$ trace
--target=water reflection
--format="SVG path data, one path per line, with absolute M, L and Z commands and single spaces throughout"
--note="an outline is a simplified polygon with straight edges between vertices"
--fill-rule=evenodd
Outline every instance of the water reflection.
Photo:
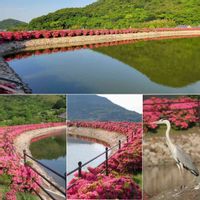
M 155 41 L 142 41 L 131 44 L 97 48 L 92 50 L 88 49 L 84 49 L 68 52 L 60 52 L 49 55 L 42 55 L 34 56 L 19 60 L 14 60 L 9 62 L 10 66 L 20 75 L 25 82 L 27 82 L 34 93 L 121 93 L 179 93 L 188 92 L 193 93 L 200 92 L 200 59 L 199 55 L 200 49 L 200 38 L 189 38 L 187 39 L 179 39 Z
M 44 139 L 39 140 L 35 142 L 31 143 L 30 148 L 32 156 L 38 160 L 45 165 L 49 167 L 59 173 L 63 175 L 65 174 L 66 170 L 66 136 L 65 131 L 63 131 L 59 133 L 61 134 L 50 136 Z M 53 173 L 45 168 L 43 168 L 59 185 L 65 188 L 65 180 L 57 176 Z
M 67 172 L 69 172 L 73 170 L 78 167 L 78 163 L 80 160 L 83 164 L 84 163 L 95 157 L 105 151 L 105 146 L 104 146 L 101 144 L 91 142 L 76 138 L 69 137 L 68 140 L 67 152 L 68 156 L 67 163 Z M 92 167 L 96 167 L 104 161 L 105 161 L 105 156 L 102 156 L 92 162 L 88 165 L 82 168 L 86 171 L 88 166 Z M 73 173 L 72 175 L 68 177 L 68 181 L 70 181 L 73 177 Z
M 169 166 L 149 167 L 145 167 L 143 171 L 144 177 L 144 192 L 150 196 L 151 197 L 152 197 L 161 193 L 162 192 L 166 191 L 173 190 L 180 187 L 182 185 L 186 185 L 188 186 L 194 183 L 195 177 L 190 172 L 186 171 L 184 173 L 184 178 L 182 178 L 176 165 L 172 165 L 174 166 Z
M 9 64 L 22 78 L 28 84 L 34 93 L 121 93 L 179 93 L 188 92 L 195 93 L 200 91 L 200 67 L 199 63 L 200 59 L 199 55 L 200 49 L 200 38 L 190 38 L 186 39 L 179 39 L 155 41 L 140 41 L 135 43 L 122 45 L 96 48 L 97 49 L 82 49 L 74 51 L 63 52 L 59 52 L 48 55 L 49 54 L 28 57 L 23 59 L 10 61 Z

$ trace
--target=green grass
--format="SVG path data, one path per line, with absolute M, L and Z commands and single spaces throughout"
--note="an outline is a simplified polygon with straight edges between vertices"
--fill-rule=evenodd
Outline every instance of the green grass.
M 27 193 L 23 193 L 21 192 L 17 194 L 17 200 L 39 200 L 39 196 L 38 198 L 37 196 L 26 192 Z M 10 190 L 9 187 L 9 186 L 4 185 L 0 185 L 0 198 L 2 198 L 2 200 L 6 200 L 5 196 L 8 191 Z
M 10 188 L 9 186 L 11 182 L 11 177 L 9 175 L 5 174 L 4 174 L 0 176 L 0 199 L 5 200 L 6 200 L 6 197 L 5 196 L 8 191 L 9 193 Z M 17 192 L 17 200 L 39 200 L 39 198 L 37 196 L 27 192 L 21 193 L 23 192 L 19 192 L 18 194 Z
M 7 186 L 11 184 L 11 176 L 4 173 L 4 175 L 3 173 L 0 177 L 0 185 L 6 185 Z
M 9 191 L 9 190 L 8 186 L 4 185 L 0 185 L 0 198 L 3 200 L 4 200 L 5 196 L 5 193 Z
M 18 193 L 17 196 L 17 200 L 39 200 L 39 197 L 36 196 L 32 194 L 28 193 Z
M 140 173 L 142 172 L 138 173 L 135 175 L 133 177 L 134 182 L 136 182 L 140 187 L 141 189 L 142 187 L 142 183 L 143 185 L 142 180 L 142 173 Z

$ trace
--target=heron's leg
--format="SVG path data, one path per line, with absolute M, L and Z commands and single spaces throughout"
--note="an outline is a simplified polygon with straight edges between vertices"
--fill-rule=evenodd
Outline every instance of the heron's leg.
M 182 174 L 181 167 L 177 162 L 177 167 L 178 167 L 181 179 L 181 184 L 180 188 L 182 191 Z
M 198 176 L 195 181 L 195 184 L 197 181 L 198 184 L 193 188 L 196 190 L 200 189 L 200 176 Z
M 184 182 L 184 169 L 182 164 L 181 163 L 177 163 L 178 168 L 180 173 L 181 179 L 181 184 L 180 188 L 182 191 L 185 187 Z
M 182 181 L 183 177 L 182 170 L 181 171 L 181 167 L 177 162 L 177 167 L 178 167 L 181 179 L 181 185 L 179 190 L 177 191 L 179 192 L 177 192 L 173 195 L 175 198 L 181 196 L 179 195 L 183 193 L 181 192 L 185 191 L 183 189 L 183 185 L 182 187 L 183 179 Z
M 183 190 L 186 186 L 185 184 L 184 173 L 184 168 L 182 164 L 183 163 L 180 163 L 180 167 L 182 175 L 182 188 Z

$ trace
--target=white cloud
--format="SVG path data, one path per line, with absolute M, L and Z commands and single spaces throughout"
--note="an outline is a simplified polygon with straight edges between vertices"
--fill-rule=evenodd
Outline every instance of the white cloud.
M 104 97 L 108 99 L 112 102 L 126 109 L 131 111 L 135 111 L 141 114 L 142 114 L 143 110 L 143 97 L 142 95 L 128 94 L 123 94 L 117 95 L 113 94 L 106 95 L 102 94 L 98 94 L 96 95 Z

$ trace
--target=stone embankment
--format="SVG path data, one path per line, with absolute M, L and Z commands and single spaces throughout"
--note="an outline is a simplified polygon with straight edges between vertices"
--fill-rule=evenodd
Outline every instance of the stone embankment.
M 143 166 L 147 166 L 170 165 L 175 163 L 174 159 L 172 157 L 168 147 L 167 146 L 165 137 L 157 137 L 153 136 L 155 137 L 148 137 L 144 138 L 143 147 Z M 175 144 L 179 146 L 187 153 L 192 157 L 193 161 L 198 162 L 200 162 L 200 134 L 198 133 L 194 133 L 190 134 L 182 134 L 174 136 L 170 136 L 174 144 Z
M 4 56 L 9 54 L 18 52 L 26 50 L 34 50 L 47 48 L 60 47 L 80 46 L 81 45 L 92 44 L 110 42 L 120 41 L 127 40 L 143 39 L 152 38 L 167 37 L 186 36 L 200 36 L 200 30 L 184 30 L 182 31 L 168 31 L 152 32 L 134 33 L 124 34 L 102 35 L 86 36 L 66 37 L 45 39 L 37 39 L 24 41 L 12 42 L 1 44 L 0 56 Z
M 2 57 L 0 57 L 0 83 L 13 83 L 17 85 L 16 92 L 17 93 L 31 93 L 31 90 L 26 83 L 24 83 L 16 72 L 9 66 L 7 62 L 6 63 Z

